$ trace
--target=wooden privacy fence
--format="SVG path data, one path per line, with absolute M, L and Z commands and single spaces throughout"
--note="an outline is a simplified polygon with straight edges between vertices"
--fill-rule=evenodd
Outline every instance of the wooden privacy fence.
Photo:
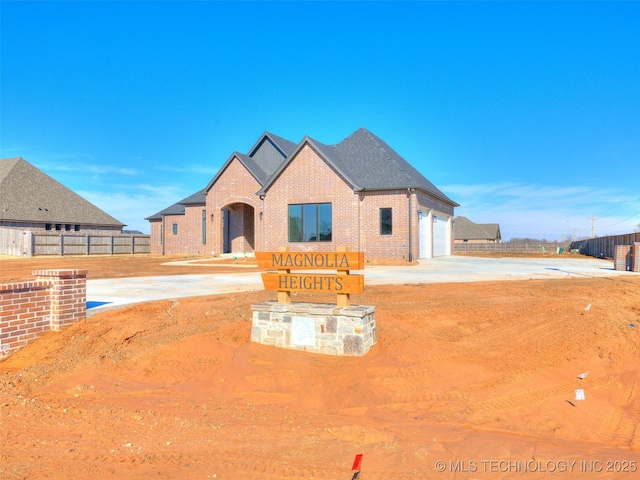
M 614 258 L 615 254 L 616 246 L 621 245 L 633 245 L 637 242 L 640 242 L 640 232 L 612 236 L 600 237 L 572 242 L 571 247 L 573 249 L 577 249 L 581 254 L 603 258 Z
M 560 248 L 564 251 L 568 251 L 572 242 L 515 242 L 493 243 L 467 243 L 454 243 L 454 252 L 525 252 L 529 253 L 538 252 L 558 253 Z
M 17 229 L 5 228 L 0 228 L 0 254 L 15 256 L 31 256 L 31 232 Z
M 151 250 L 150 235 L 129 235 L 67 234 L 50 234 L 16 230 L 5 230 L 0 232 L 1 248 L 0 253 L 17 256 L 31 256 L 54 255 L 66 256 L 79 255 L 107 255 L 130 254 L 149 254 Z
M 32 256 L 45 255 L 105 255 L 128 254 L 150 253 L 150 236 L 128 235 L 85 235 L 63 234 L 33 234 Z

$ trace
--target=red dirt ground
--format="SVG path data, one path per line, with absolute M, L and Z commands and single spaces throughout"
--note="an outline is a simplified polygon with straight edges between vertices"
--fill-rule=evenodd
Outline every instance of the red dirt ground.
M 353 303 L 375 305 L 379 341 L 365 357 L 331 357 L 268 347 L 250 342 L 251 304 L 275 298 L 275 292 L 255 292 L 147 303 L 99 313 L 59 333 L 51 332 L 0 363 L 0 478 L 5 479 L 278 479 L 282 478 L 351 479 L 355 454 L 364 454 L 359 479 L 407 479 L 580 478 L 637 479 L 640 466 L 640 436 L 637 431 L 640 407 L 640 278 L 624 277 L 368 287 Z M 90 278 L 104 278 L 112 270 L 99 271 L 100 261 L 74 259 L 67 268 L 90 268 Z M 2 275 L 28 277 L 34 266 L 23 263 L 27 272 L 17 273 L 14 260 L 1 260 Z M 142 268 L 131 260 L 116 259 L 119 274 Z M 301 301 L 332 302 L 332 297 L 298 296 Z M 40 259 L 37 268 L 56 267 L 54 260 Z M 575 400 L 575 389 L 584 389 L 586 400 Z M 152 275 L 164 271 L 148 264 Z

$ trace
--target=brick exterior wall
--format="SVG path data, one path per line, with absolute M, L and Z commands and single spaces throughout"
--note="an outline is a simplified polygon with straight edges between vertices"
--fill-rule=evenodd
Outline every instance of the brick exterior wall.
M 615 245 L 614 262 L 614 269 L 618 271 L 627 271 L 631 270 L 632 264 L 632 245 Z
M 620 271 L 627 271 L 640 272 L 640 242 L 636 242 L 632 245 L 616 245 L 614 255 L 614 269 Z
M 420 231 L 419 210 L 428 220 L 429 243 L 424 249 L 426 258 L 433 256 L 433 213 L 448 220 L 449 243 L 448 254 L 453 251 L 453 236 L 452 231 L 453 207 L 422 192 L 399 190 L 357 192 L 308 144 L 302 147 L 261 199 L 256 193 L 261 189 L 261 185 L 237 158 L 232 159 L 206 195 L 207 227 L 206 246 L 201 243 L 201 207 L 192 215 L 188 206 L 185 215 L 165 216 L 164 225 L 159 221 L 151 221 L 152 254 L 195 254 L 200 252 L 216 256 L 229 251 L 240 254 L 257 251 L 273 251 L 284 245 L 294 251 L 306 251 L 333 250 L 342 245 L 353 251 L 364 251 L 367 259 L 376 259 L 415 260 L 420 258 Z M 332 240 L 328 242 L 288 242 L 288 204 L 332 203 Z M 380 208 L 392 208 L 392 235 L 380 235 Z M 228 230 L 225 237 L 223 208 L 228 210 Z M 172 223 L 178 223 L 179 235 L 172 234 Z M 165 239 L 164 251 L 161 239 L 162 233 Z
M 57 331 L 86 317 L 86 270 L 39 270 L 32 273 L 37 277 L 35 281 L 0 284 L 0 358 L 15 352 L 49 330 Z
M 239 160 L 233 159 L 219 177 L 207 194 L 206 207 L 209 214 L 209 229 L 207 237 L 207 244 L 209 252 L 213 255 L 220 255 L 223 251 L 224 240 L 223 235 L 223 219 L 222 210 L 227 207 L 230 211 L 230 239 L 232 251 L 240 253 L 251 253 L 261 244 L 260 229 L 254 227 L 254 222 L 260 222 L 259 214 L 262 210 L 262 202 L 256 194 L 262 186 L 246 169 Z M 253 241 L 249 240 L 252 233 Z
M 202 226 L 202 216 L 204 211 L 208 229 L 208 216 L 204 205 L 186 206 L 184 215 L 165 215 L 163 224 L 163 220 L 155 220 L 150 222 L 151 244 L 151 254 L 158 254 L 175 255 L 184 254 L 208 254 L 208 248 L 206 243 L 203 243 Z M 178 228 L 178 234 L 173 234 L 173 224 L 177 224 Z M 163 238 L 165 243 L 163 248 Z M 205 238 L 205 242 L 209 239 Z
M 333 251 L 339 246 L 345 246 L 354 251 L 360 251 L 359 237 L 360 201 L 358 194 L 310 147 L 306 144 L 267 192 L 264 201 L 264 215 L 262 223 L 257 226 L 263 230 L 261 237 L 265 240 L 259 246 L 259 250 L 268 251 L 276 250 L 281 246 L 287 246 L 293 251 Z M 288 242 L 288 204 L 332 203 L 332 242 Z
M 163 254 L 162 245 L 163 238 L 162 237 L 162 232 L 163 222 L 160 220 L 151 220 L 150 223 L 151 250 L 151 255 L 159 255 Z
M 392 190 L 394 191 L 364 192 L 360 194 L 361 202 L 360 220 L 361 248 L 357 251 L 365 251 L 365 258 L 378 258 L 409 259 L 409 224 L 408 220 L 409 210 L 409 196 L 407 190 Z M 382 235 L 380 231 L 380 208 L 391 208 L 392 214 L 392 235 Z M 416 208 L 412 208 L 412 215 L 417 218 L 417 205 L 414 198 L 412 203 Z M 417 242 L 417 225 L 412 227 L 412 235 Z

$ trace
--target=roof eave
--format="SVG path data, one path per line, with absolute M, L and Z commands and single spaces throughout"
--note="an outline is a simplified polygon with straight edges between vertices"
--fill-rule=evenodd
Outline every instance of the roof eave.
M 391 187 L 361 188 L 357 189 L 356 191 L 376 191 L 399 190 L 405 190 L 410 189 L 419 190 L 429 195 L 445 202 L 455 208 L 461 206 L 445 196 L 439 195 L 435 193 L 428 190 L 421 186 L 390 186 Z
M 207 185 L 204 190 L 205 194 L 207 194 L 234 159 L 238 159 L 238 160 L 257 182 L 262 186 L 263 182 L 256 175 L 245 163 L 242 158 L 242 154 L 236 151 L 234 151 L 213 178 Z

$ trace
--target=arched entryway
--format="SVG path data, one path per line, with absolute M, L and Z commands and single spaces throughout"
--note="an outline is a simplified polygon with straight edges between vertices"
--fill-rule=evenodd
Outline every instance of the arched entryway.
M 255 222 L 254 207 L 248 204 L 242 203 L 233 203 L 222 208 L 222 253 L 253 253 L 255 249 Z

